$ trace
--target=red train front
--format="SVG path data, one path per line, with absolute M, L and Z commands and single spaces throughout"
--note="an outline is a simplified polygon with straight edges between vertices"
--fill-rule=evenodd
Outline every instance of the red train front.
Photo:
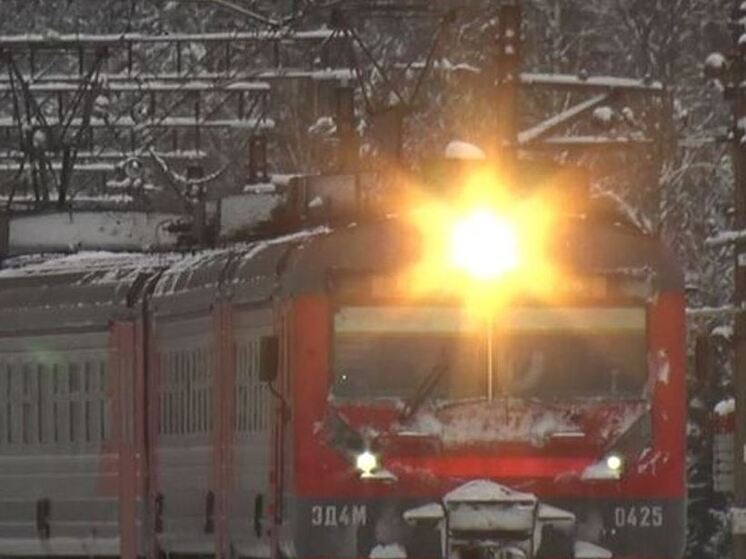
M 684 313 L 681 275 L 660 243 L 607 211 L 566 211 L 556 200 L 547 211 L 541 193 L 508 199 L 460 197 L 411 197 L 409 212 L 322 227 L 259 242 L 184 256 L 97 256 L 26 263 L 0 273 L 0 543 L 7 556 L 194 556 L 319 559 L 392 558 L 681 557 L 684 543 Z
M 459 276 L 430 269 L 428 290 L 411 289 L 412 271 L 423 256 L 422 232 L 394 220 L 349 228 L 316 238 L 294 253 L 283 270 L 278 387 L 282 395 L 275 423 L 275 548 L 281 556 L 306 558 L 403 557 L 681 557 L 685 528 L 683 295 L 680 274 L 659 242 L 617 219 L 585 217 L 555 219 L 545 252 L 563 274 L 514 281 L 509 295 L 490 302 L 480 299 L 491 289 L 500 289 L 500 265 L 516 255 L 500 254 L 493 282 L 448 284 Z M 490 267 L 487 252 L 471 272 Z M 267 344 L 265 365 L 272 366 L 271 342 Z M 489 223 L 473 231 L 490 236 Z

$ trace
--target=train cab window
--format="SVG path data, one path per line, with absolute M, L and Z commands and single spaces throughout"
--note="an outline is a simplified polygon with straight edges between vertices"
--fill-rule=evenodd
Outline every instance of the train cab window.
M 504 326 L 496 335 L 496 344 L 499 349 L 498 374 L 504 391 L 514 396 L 533 397 L 544 399 L 559 399 L 593 397 L 624 398 L 638 398 L 642 396 L 647 378 L 647 356 L 646 317 L 644 308 L 554 308 L 550 309 L 514 309 L 508 313 Z
M 470 319 L 460 309 L 441 307 L 346 307 L 338 311 L 334 319 L 333 390 L 334 396 L 366 399 L 411 397 L 432 371 L 442 368 L 444 373 L 429 395 L 436 399 L 467 399 L 487 396 L 488 375 L 492 375 L 498 396 L 550 399 L 598 398 L 621 399 L 642 397 L 647 379 L 647 352 L 646 313 L 643 307 L 595 308 L 560 308 L 554 307 L 512 308 L 495 317 L 490 338 L 484 325 Z M 491 371 L 486 357 L 491 353 L 493 357 Z
M 336 314 L 334 322 L 334 359 L 333 366 L 334 380 L 333 391 L 336 396 L 355 398 L 408 398 L 436 367 L 443 367 L 444 377 L 433 390 L 432 396 L 438 398 L 465 398 L 484 395 L 486 383 L 486 359 L 484 337 L 460 309 L 443 307 L 345 307 Z

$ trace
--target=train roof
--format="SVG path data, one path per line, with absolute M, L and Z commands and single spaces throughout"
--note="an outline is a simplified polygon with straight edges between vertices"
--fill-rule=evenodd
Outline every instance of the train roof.
M 128 316 L 134 312 L 133 306 L 149 279 L 171 264 L 173 256 L 132 253 L 118 254 L 99 252 L 86 252 L 70 255 L 38 255 L 11 259 L 0 272 L 0 333 L 13 334 L 24 331 L 42 332 L 56 327 L 90 329 L 106 325 L 112 318 Z
M 392 272 L 417 258 L 417 231 L 398 220 L 388 220 L 363 226 L 343 228 L 332 234 L 315 238 L 297 249 L 283 272 L 283 290 L 292 295 L 326 289 L 330 270 L 373 272 Z M 555 256 L 570 268 L 592 274 L 625 275 L 650 277 L 656 291 L 683 290 L 683 276 L 673 256 L 659 239 L 627 225 L 586 219 L 570 219 L 554 237 Z
M 152 288 L 152 308 L 157 315 L 175 315 L 208 309 L 220 298 L 239 304 L 264 304 L 274 296 L 292 296 L 321 292 L 327 289 L 330 271 L 381 273 L 392 272 L 417 259 L 417 232 L 400 219 L 387 219 L 375 222 L 331 228 L 322 227 L 261 241 L 189 254 L 138 254 L 86 253 L 64 256 L 39 256 L 11 261 L 0 272 L 0 333 L 44 330 L 52 324 L 67 328 L 91 328 L 107 324 L 112 319 L 134 316 L 145 289 Z M 562 230 L 557 246 L 571 266 L 592 273 L 650 273 L 658 290 L 683 290 L 682 275 L 674 260 L 659 240 L 628 227 L 586 220 L 575 220 Z

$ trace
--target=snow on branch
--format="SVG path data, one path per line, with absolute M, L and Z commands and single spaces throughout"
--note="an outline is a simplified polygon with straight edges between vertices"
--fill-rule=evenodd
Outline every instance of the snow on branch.
M 717 307 L 706 307 L 690 308 L 686 309 L 686 316 L 692 318 L 706 318 L 715 317 L 732 316 L 736 314 L 739 310 L 735 305 L 724 305 Z
M 573 106 L 529 129 L 518 134 L 518 139 L 519 143 L 524 144 L 538 140 L 559 127 L 569 125 L 588 111 L 600 105 L 608 99 L 608 94 L 600 94 L 588 100 Z
M 148 151 L 150 155 L 166 175 L 179 184 L 191 186 L 200 186 L 213 181 L 220 177 L 227 169 L 229 165 L 226 164 L 216 171 L 204 177 L 192 179 L 177 173 L 171 169 L 163 158 L 151 147 Z
M 724 231 L 708 238 L 704 241 L 706 246 L 715 247 L 731 244 L 743 241 L 746 241 L 746 230 L 742 230 L 738 231 Z

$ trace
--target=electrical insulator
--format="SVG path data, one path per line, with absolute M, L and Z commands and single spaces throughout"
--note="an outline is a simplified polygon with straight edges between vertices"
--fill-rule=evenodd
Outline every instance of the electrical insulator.
M 728 64 L 727 58 L 722 54 L 718 52 L 714 52 L 707 56 L 705 61 L 703 70 L 705 78 L 712 80 L 723 80 Z
M 251 138 L 249 145 L 249 183 L 255 183 L 268 180 L 267 147 L 267 141 L 265 136 L 261 135 L 256 135 Z
M 746 31 L 746 2 L 741 1 L 737 1 L 731 14 L 731 23 L 733 38 L 734 43 L 738 43 L 740 38 Z
M 515 81 L 520 67 L 521 47 L 521 25 L 522 17 L 521 6 L 517 4 L 503 4 L 500 9 L 499 16 L 499 41 L 498 46 L 499 50 L 498 54 L 500 66 L 500 81 Z
M 347 172 L 354 171 L 357 163 L 358 153 L 358 140 L 355 128 L 355 120 L 354 89 L 346 85 L 342 85 L 336 88 L 336 122 L 340 153 L 339 154 L 341 170 Z
M 204 178 L 204 171 L 202 166 L 197 164 L 192 164 L 187 167 L 186 172 L 186 177 L 188 181 L 197 180 Z

